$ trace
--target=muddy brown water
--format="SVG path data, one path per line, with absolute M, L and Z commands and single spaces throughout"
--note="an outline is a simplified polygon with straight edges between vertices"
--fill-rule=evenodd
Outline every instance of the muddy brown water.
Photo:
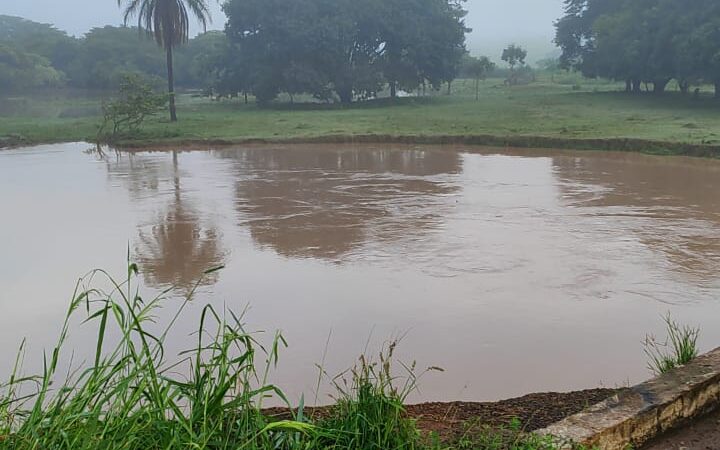
M 28 338 L 27 372 L 39 368 L 40 350 L 52 346 L 79 275 L 98 266 L 122 275 L 127 248 L 138 263 L 148 292 L 179 286 L 160 318 L 168 316 L 204 270 L 222 263 L 227 267 L 204 282 L 168 345 L 173 352 L 185 348 L 203 303 L 245 312 L 249 329 L 267 331 L 261 341 L 280 328 L 291 345 L 283 351 L 273 379 L 294 399 L 314 400 L 318 362 L 332 375 L 350 367 L 361 352 L 375 353 L 382 343 L 401 336 L 400 359 L 446 369 L 423 377 L 414 401 L 493 400 L 534 392 L 622 386 L 649 377 L 641 342 L 647 333 L 662 333 L 662 315 L 669 311 L 682 322 L 700 326 L 703 350 L 720 344 L 720 161 L 621 153 L 445 147 L 318 145 L 223 148 L 210 150 L 91 154 L 86 144 L 78 143 L 0 151 L 0 373 L 7 374 L 23 336 Z M 93 333 L 78 327 L 70 338 L 78 361 L 92 347 Z M 318 403 L 327 402 L 325 387 Z

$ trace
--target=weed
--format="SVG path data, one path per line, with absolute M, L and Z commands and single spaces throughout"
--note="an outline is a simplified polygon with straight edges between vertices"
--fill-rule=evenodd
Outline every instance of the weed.
M 349 377 L 341 376 L 335 378 L 333 382 L 338 392 L 336 404 L 330 416 L 320 422 L 320 428 L 332 430 L 336 433 L 338 448 L 347 449 L 421 449 L 421 436 L 414 421 L 407 417 L 404 405 L 410 393 L 416 389 L 418 379 L 414 364 L 405 367 L 407 376 L 400 379 L 393 376 L 392 364 L 397 342 L 392 342 L 380 353 L 378 361 L 368 360 L 365 356 L 361 356 L 358 363 L 350 372 Z M 431 368 L 427 370 L 441 370 L 438 368 Z
M 193 348 L 180 353 L 178 362 L 168 361 L 164 345 L 169 332 L 195 293 L 193 288 L 166 326 L 158 331 L 158 311 L 169 290 L 150 300 L 144 299 L 134 286 L 139 267 L 129 263 L 126 280 L 118 282 L 104 271 L 93 271 L 79 282 L 57 343 L 50 356 L 44 358 L 43 372 L 37 376 L 20 377 L 24 345 L 20 349 L 15 370 L 7 383 L 0 385 L 0 450 L 52 449 L 63 450 L 154 450 L 158 449 L 235 450 L 298 450 L 302 449 L 393 450 L 420 448 L 419 431 L 405 413 L 403 404 L 417 380 L 411 367 L 406 381 L 396 388 L 397 380 L 390 373 L 395 343 L 374 363 L 362 357 L 343 388 L 338 384 L 338 402 L 331 415 L 314 423 L 305 416 L 302 403 L 289 420 L 277 420 L 266 415 L 262 407 L 265 397 L 280 399 L 291 410 L 283 391 L 267 382 L 268 374 L 277 363 L 280 349 L 287 345 L 282 335 L 277 334 L 268 349 L 263 348 L 232 311 L 217 312 L 211 305 L 202 309 Z M 84 323 L 95 327 L 97 342 L 92 363 L 82 365 L 64 376 L 60 373 L 66 343 L 74 316 L 86 313 Z M 110 285 L 108 292 L 92 286 L 97 284 Z M 264 365 L 257 358 L 265 358 Z
M 685 365 L 692 360 L 698 355 L 697 341 L 699 336 L 700 330 L 686 325 L 681 325 L 674 321 L 669 313 L 664 318 L 666 325 L 667 336 L 664 342 L 658 341 L 656 337 L 652 335 L 647 335 L 644 342 L 644 350 L 649 359 L 648 368 L 657 375 L 668 372 L 679 366 Z

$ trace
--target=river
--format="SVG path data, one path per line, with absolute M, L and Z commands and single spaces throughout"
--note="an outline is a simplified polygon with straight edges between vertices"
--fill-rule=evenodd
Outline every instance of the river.
M 143 288 L 152 294 L 174 285 L 165 319 L 206 269 L 224 264 L 225 269 L 205 279 L 180 322 L 170 349 L 181 351 L 205 302 L 242 312 L 250 330 L 265 330 L 264 341 L 281 329 L 289 344 L 272 379 L 293 399 L 314 397 L 318 362 L 332 375 L 350 367 L 361 352 L 375 353 L 387 341 L 401 337 L 399 359 L 445 369 L 423 377 L 413 400 L 494 400 L 531 392 L 621 386 L 649 377 L 642 342 L 647 333 L 663 334 L 663 314 L 700 328 L 703 351 L 720 345 L 720 184 L 720 161 L 623 153 L 390 145 L 268 145 L 193 151 L 91 152 L 89 144 L 75 143 L 0 151 L 0 374 L 8 374 L 21 340 L 27 337 L 26 370 L 40 367 L 41 350 L 53 344 L 78 278 L 92 268 L 104 268 L 122 277 L 127 251 L 140 266 Z M 73 342 L 79 356 L 92 347 L 92 334 L 78 329 Z M 327 403 L 324 388 L 318 403 Z

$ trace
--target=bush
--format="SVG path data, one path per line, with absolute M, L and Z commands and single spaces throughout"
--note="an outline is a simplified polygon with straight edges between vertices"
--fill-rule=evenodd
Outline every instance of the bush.
M 98 133 L 99 140 L 113 139 L 119 135 L 138 131 L 145 120 L 149 117 L 156 115 L 164 109 L 168 101 L 168 95 L 156 93 L 150 83 L 138 74 L 128 74 L 123 76 L 116 98 L 102 104 L 103 120 Z M 107 133 L 110 126 L 112 131 Z

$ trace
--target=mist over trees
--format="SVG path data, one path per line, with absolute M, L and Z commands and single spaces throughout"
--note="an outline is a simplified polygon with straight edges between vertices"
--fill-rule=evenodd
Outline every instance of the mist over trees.
M 165 77 L 165 54 L 155 43 L 136 28 L 108 26 L 91 30 L 81 38 L 72 37 L 50 25 L 42 24 L 15 17 L 0 16 L 0 92 L 63 87 L 103 91 L 115 89 L 126 74 L 139 73 L 159 84 Z M 204 62 L 218 41 L 226 42 L 223 32 L 209 32 L 192 39 L 177 51 L 176 83 L 183 87 L 204 87 L 211 83 Z
M 223 7 L 228 19 L 224 31 L 207 32 L 174 47 L 174 81 L 179 87 L 202 89 L 215 95 L 252 96 L 260 103 L 267 103 L 286 93 L 292 100 L 303 94 L 321 101 L 346 103 L 373 98 L 382 92 L 393 97 L 402 92 L 437 89 L 460 75 L 477 80 L 482 70 L 467 58 L 465 14 L 462 0 L 226 0 Z M 556 22 L 556 42 L 561 49 L 560 67 L 580 71 L 584 76 L 622 81 L 630 93 L 651 90 L 662 94 L 673 79 L 684 93 L 696 85 L 714 84 L 720 97 L 720 1 L 708 0 L 565 0 L 565 15 Z M 139 73 L 159 84 L 167 77 L 167 47 L 159 48 L 148 33 L 135 27 L 102 26 L 77 39 L 50 25 L 0 15 L 0 91 L 7 92 L 65 87 L 103 91 L 115 89 L 126 74 Z M 528 79 L 524 49 L 510 45 L 502 55 L 510 67 L 506 82 L 520 85 Z
M 557 23 L 556 43 L 562 48 L 561 63 L 563 67 L 579 69 L 586 77 L 602 77 L 625 82 L 627 91 L 641 92 L 644 84 L 652 85 L 655 93 L 663 93 L 671 79 L 676 79 L 682 91 L 687 92 L 691 85 L 710 83 L 715 85 L 716 96 L 720 97 L 720 2 L 712 0 L 565 0 L 565 15 Z
M 385 89 L 394 97 L 400 90 L 435 89 L 457 77 L 465 50 L 465 34 L 470 30 L 465 26 L 462 0 L 228 0 L 223 7 L 228 18 L 225 32 L 207 32 L 184 44 L 181 38 L 172 46 L 175 70 L 171 74 L 179 86 L 207 89 L 217 95 L 253 95 L 259 103 L 268 103 L 284 92 L 294 97 L 304 93 L 322 101 L 338 101 L 343 103 L 372 98 Z M 79 40 L 51 26 L 0 15 L 0 78 L 18 78 L 17 74 L 31 72 L 33 76 L 22 76 L 23 83 L 5 84 L 3 90 L 13 90 L 63 86 L 86 89 L 106 90 L 115 88 L 127 73 L 140 73 L 159 82 L 166 75 L 168 47 L 163 45 L 164 53 L 153 42 L 153 29 L 109 26 L 93 29 Z
M 57 87 L 65 84 L 66 78 L 63 69 L 66 69 L 75 51 L 75 40 L 64 33 L 49 26 L 14 17 L 0 16 L 0 87 L 6 90 L 14 90 L 31 89 L 41 87 Z

